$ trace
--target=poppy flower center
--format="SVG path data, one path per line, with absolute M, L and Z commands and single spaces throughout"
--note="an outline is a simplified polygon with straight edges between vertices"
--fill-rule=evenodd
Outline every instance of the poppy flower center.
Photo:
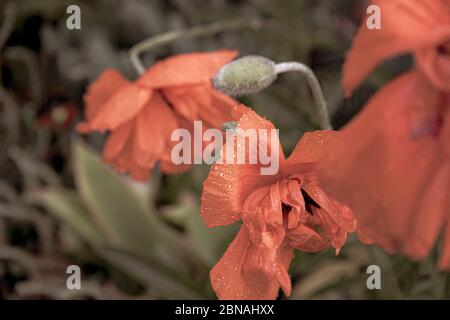
M 307 212 L 311 215 L 313 215 L 314 208 L 320 209 L 320 205 L 315 201 L 302 189 L 301 192 L 305 202 L 305 207 Z
M 440 44 L 437 48 L 437 50 L 439 54 L 446 55 L 450 55 L 450 41 L 447 42 L 442 44 Z
M 287 221 L 288 219 L 289 214 L 292 209 L 292 207 L 291 206 L 284 203 L 282 203 L 282 207 L 283 221 Z
M 287 241 L 298 240 L 297 237 L 300 225 L 302 225 L 300 232 L 309 232 L 308 239 L 313 235 L 320 239 L 322 231 L 326 228 L 322 225 L 325 221 L 317 214 L 318 210 L 322 210 L 320 206 L 302 187 L 304 180 L 303 176 L 299 175 L 294 175 L 288 178 L 269 186 L 258 189 L 247 198 L 244 204 L 242 214 L 244 223 L 249 231 L 252 242 L 256 245 L 265 247 L 271 249 L 278 247 L 287 239 Z

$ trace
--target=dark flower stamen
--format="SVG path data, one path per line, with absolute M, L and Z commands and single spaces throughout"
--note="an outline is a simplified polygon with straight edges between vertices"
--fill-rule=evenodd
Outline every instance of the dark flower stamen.
M 301 188 L 301 192 L 305 202 L 305 207 L 308 213 L 310 213 L 312 216 L 313 214 L 313 207 L 319 209 L 320 207 L 320 205 L 315 201 L 302 189 Z

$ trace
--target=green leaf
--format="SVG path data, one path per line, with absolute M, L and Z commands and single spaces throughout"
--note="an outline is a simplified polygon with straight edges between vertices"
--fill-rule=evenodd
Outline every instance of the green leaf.
M 44 207 L 59 220 L 68 225 L 87 242 L 92 246 L 96 246 L 104 244 L 104 239 L 89 219 L 89 215 L 86 208 L 77 194 L 73 191 L 61 189 L 50 189 L 37 192 L 32 195 L 33 199 Z
M 294 287 L 291 299 L 304 299 L 313 298 L 322 290 L 324 290 L 344 279 L 348 279 L 358 273 L 360 267 L 357 263 L 347 260 L 342 261 L 336 261 L 323 263 L 315 270 L 310 274 L 305 277 L 298 283 Z
M 196 291 L 175 276 L 159 270 L 137 258 L 127 253 L 114 250 L 101 250 L 99 253 L 103 259 L 123 271 L 135 280 L 144 285 L 150 290 L 152 294 L 156 295 L 160 298 L 173 299 L 204 299 L 205 297 L 200 293 Z
M 103 164 L 98 155 L 79 140 L 75 140 L 73 147 L 75 178 L 81 197 L 88 208 L 93 220 L 103 232 L 110 243 L 115 247 L 130 250 L 136 254 L 150 256 L 156 251 L 160 252 L 166 250 L 176 251 L 171 254 L 175 256 L 182 250 L 175 236 L 140 198 L 114 173 Z

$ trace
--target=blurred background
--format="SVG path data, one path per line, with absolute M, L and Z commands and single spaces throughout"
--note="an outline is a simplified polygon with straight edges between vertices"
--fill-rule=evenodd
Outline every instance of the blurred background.
M 308 64 L 317 74 L 323 86 L 335 128 L 339 128 L 355 115 L 375 91 L 389 79 L 410 66 L 410 57 L 401 57 L 387 63 L 372 74 L 350 99 L 343 99 L 340 81 L 342 63 L 368 3 L 364 0 L 127 0 L 66 1 L 62 0 L 1 0 L 0 6 L 0 299 L 215 299 L 207 273 L 220 257 L 238 229 L 238 225 L 208 230 L 200 219 L 199 212 L 201 189 L 209 167 L 197 165 L 187 173 L 173 176 L 156 176 L 147 184 L 139 184 L 112 172 L 101 161 L 99 154 L 105 137 L 98 133 L 83 138 L 74 131 L 74 125 L 81 120 L 84 107 L 82 97 L 87 86 L 107 67 L 116 68 L 131 79 L 137 77 L 129 62 L 128 51 L 133 44 L 149 37 L 172 30 L 186 29 L 196 25 L 242 17 L 265 21 L 260 31 L 244 30 L 223 32 L 213 36 L 181 40 L 145 53 L 144 60 L 148 67 L 155 60 L 178 53 L 226 48 L 239 50 L 240 54 L 259 54 L 278 62 L 296 60 Z M 389 256 L 373 246 L 363 246 L 352 236 L 338 257 L 330 250 L 315 254 L 297 252 L 290 271 L 294 287 L 291 299 L 361 299 L 450 298 L 450 277 L 436 268 L 437 250 L 426 260 L 419 263 L 397 256 Z M 283 76 L 264 92 L 241 100 L 270 119 L 280 131 L 281 140 L 288 155 L 304 132 L 319 128 L 306 82 L 294 73 Z M 368 290 L 366 267 L 372 264 L 380 265 L 382 272 L 382 290 Z M 67 290 L 68 265 L 79 265 L 82 272 L 82 290 Z M 81 8 L 81 30 L 68 30 L 66 9 L 73 3 Z

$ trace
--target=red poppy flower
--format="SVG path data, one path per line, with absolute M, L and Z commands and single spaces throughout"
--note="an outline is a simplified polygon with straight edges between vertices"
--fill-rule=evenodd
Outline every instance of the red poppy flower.
M 392 253 L 399 252 L 417 259 L 427 255 L 435 242 L 442 227 L 447 224 L 446 238 L 441 259 L 441 267 L 450 268 L 450 195 L 449 191 L 450 171 L 450 114 L 449 110 L 450 76 L 450 2 L 442 0 L 381 0 L 372 2 L 381 8 L 382 27 L 378 30 L 368 30 L 364 22 L 357 35 L 344 67 L 344 87 L 348 95 L 379 64 L 386 59 L 402 53 L 413 53 L 415 60 L 415 67 L 388 84 L 375 95 L 361 113 L 356 116 L 343 130 L 338 139 L 330 146 L 321 163 L 320 177 L 327 192 L 350 207 L 367 235 L 376 243 Z
M 222 50 L 217 52 L 183 54 L 174 56 L 156 63 L 143 74 L 138 80 L 131 82 L 122 77 L 116 70 L 108 69 L 89 87 L 85 96 L 86 110 L 86 121 L 78 125 L 77 129 L 84 133 L 94 131 L 111 131 L 105 146 L 103 154 L 105 161 L 111 163 L 117 172 L 127 172 L 136 180 L 144 181 L 148 179 L 155 162 L 160 161 L 162 172 L 173 173 L 187 169 L 187 165 L 174 165 L 170 158 L 172 143 L 170 138 L 173 130 L 182 127 L 191 128 L 193 120 L 202 120 L 205 127 L 220 127 L 222 123 L 230 120 L 230 111 L 232 106 L 236 105 L 235 101 L 212 88 L 211 79 L 221 67 L 237 55 L 236 51 Z
M 236 237 L 222 257 L 211 271 L 210 275 L 213 288 L 220 299 L 275 299 L 281 287 L 286 295 L 291 294 L 291 283 L 288 271 L 294 248 L 309 252 L 316 252 L 331 246 L 338 252 L 346 241 L 347 233 L 355 230 L 356 222 L 350 210 L 345 206 L 326 196 L 318 184 L 314 162 L 323 145 L 333 136 L 333 131 L 319 131 L 305 134 L 290 157 L 286 160 L 277 140 L 275 145 L 268 143 L 270 153 L 278 147 L 280 156 L 278 173 L 274 175 L 260 175 L 261 164 L 214 164 L 203 187 L 201 214 L 208 227 L 224 226 L 242 219 L 242 225 Z M 272 123 L 260 117 L 256 113 L 245 107 L 239 106 L 234 109 L 238 129 L 262 129 L 269 130 L 274 129 Z M 249 160 L 249 150 L 260 153 L 261 150 L 250 149 L 247 142 L 245 153 Z M 226 144 L 235 142 L 236 136 L 233 140 L 227 139 Z

